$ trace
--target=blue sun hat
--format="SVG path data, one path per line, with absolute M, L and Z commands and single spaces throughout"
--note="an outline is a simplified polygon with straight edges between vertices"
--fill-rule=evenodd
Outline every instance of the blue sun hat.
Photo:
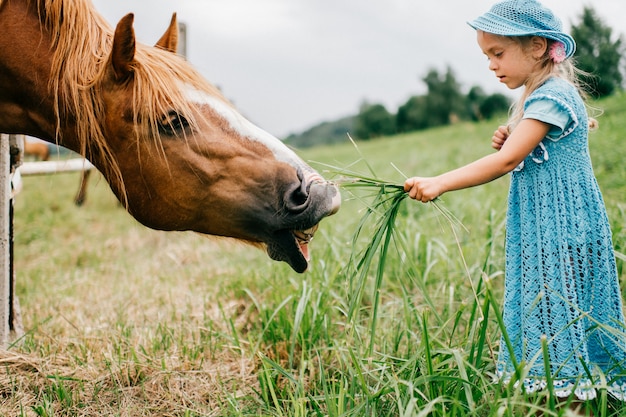
M 489 11 L 476 19 L 467 23 L 474 29 L 497 35 L 508 36 L 538 36 L 554 40 L 561 43 L 564 48 L 565 58 L 571 57 L 576 49 L 575 41 L 571 36 L 563 32 L 561 20 L 557 17 L 547 8 L 535 0 L 506 0 L 493 5 Z

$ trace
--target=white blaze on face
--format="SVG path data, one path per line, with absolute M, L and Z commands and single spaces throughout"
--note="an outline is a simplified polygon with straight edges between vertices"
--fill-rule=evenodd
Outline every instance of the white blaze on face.
M 210 107 L 221 117 L 228 122 L 232 129 L 242 137 L 259 142 L 268 148 L 278 160 L 285 162 L 295 167 L 300 167 L 305 172 L 312 172 L 312 169 L 307 165 L 290 149 L 279 139 L 253 124 L 244 117 L 235 109 L 220 99 L 203 92 L 191 88 L 187 88 L 187 95 L 190 101 L 194 102 L 200 105 L 206 105 Z

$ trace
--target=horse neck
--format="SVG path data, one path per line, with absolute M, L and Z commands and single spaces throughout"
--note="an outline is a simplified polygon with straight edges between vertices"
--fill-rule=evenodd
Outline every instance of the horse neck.
M 55 111 L 55 96 L 51 91 L 50 84 L 52 60 L 51 50 L 52 38 L 39 18 L 40 14 L 35 1 L 0 0 L 0 27 L 4 28 L 0 41 L 0 132 L 26 134 L 54 143 L 57 138 L 57 117 Z M 71 143 L 72 135 L 68 130 L 68 134 L 63 136 Z

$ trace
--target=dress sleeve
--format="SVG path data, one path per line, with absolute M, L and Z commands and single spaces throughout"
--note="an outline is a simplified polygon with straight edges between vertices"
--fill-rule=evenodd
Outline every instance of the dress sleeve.
M 578 124 L 578 119 L 572 107 L 566 103 L 556 98 L 545 95 L 540 95 L 530 98 L 525 105 L 524 119 L 534 119 L 552 125 L 546 137 L 552 141 L 556 141 L 566 136 L 573 131 Z

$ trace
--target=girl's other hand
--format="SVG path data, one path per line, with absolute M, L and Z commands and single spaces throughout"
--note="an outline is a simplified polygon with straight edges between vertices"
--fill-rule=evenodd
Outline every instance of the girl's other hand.
M 411 177 L 406 180 L 404 186 L 404 190 L 408 193 L 409 197 L 418 201 L 425 203 L 433 200 L 443 193 L 439 182 L 436 177 Z
M 499 126 L 497 130 L 495 131 L 493 136 L 492 139 L 492 148 L 497 149 L 495 150 L 500 150 L 507 139 L 509 135 L 508 127 L 506 126 Z

